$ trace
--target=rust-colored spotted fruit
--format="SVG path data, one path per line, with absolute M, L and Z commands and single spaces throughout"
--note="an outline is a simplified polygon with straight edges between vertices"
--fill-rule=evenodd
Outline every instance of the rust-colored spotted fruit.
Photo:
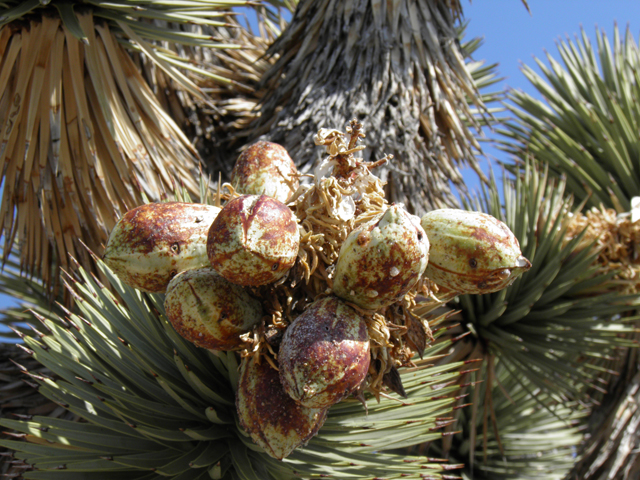
M 255 363 L 253 356 L 244 358 L 241 366 L 240 377 L 236 398 L 236 405 L 240 424 L 256 443 L 262 447 L 267 454 L 279 460 L 285 458 L 296 448 L 307 443 L 318 431 L 326 419 L 326 409 L 309 408 L 299 404 L 286 394 L 279 380 L 278 372 L 263 359 L 260 364 Z
M 337 403 L 356 390 L 366 377 L 370 362 L 370 350 L 367 326 L 363 318 L 351 307 L 335 296 L 330 296 L 315 301 L 288 327 L 283 338 L 278 355 L 280 378 L 285 390 L 292 398 L 306 407 L 317 408 L 325 408 Z
M 522 255 L 517 238 L 504 223 L 487 214 L 454 209 L 443 209 L 430 212 L 422 217 L 421 223 L 431 242 L 430 259 L 425 275 L 436 284 L 457 292 L 472 294 L 481 294 L 499 291 L 509 285 L 520 275 L 531 267 L 531 263 Z
M 276 199 L 263 195 L 243 195 L 232 200 L 226 204 L 210 227 L 207 240 L 207 251 L 212 267 L 229 281 L 244 286 L 257 286 L 271 283 L 283 277 L 296 261 L 299 245 L 299 234 L 296 218 L 288 207 Z
M 140 206 L 129 211 L 118 221 L 111 233 L 104 254 L 103 259 L 121 281 L 128 285 L 147 292 L 164 293 L 171 279 L 180 272 L 209 265 L 206 249 L 207 234 L 210 226 L 220 211 L 219 207 L 197 204 L 170 202 L 168 203 L 153 203 Z
M 231 174 L 231 182 L 239 193 L 270 196 L 284 203 L 295 192 L 299 185 L 297 169 L 285 148 L 278 144 L 270 142 L 260 141 L 248 147 L 238 158 Z
M 378 309 L 391 304 L 402 298 L 410 289 L 414 287 L 424 272 L 429 258 L 429 241 L 420 223 L 420 219 L 408 213 L 400 205 L 391 205 L 379 219 L 352 231 L 341 247 L 336 266 L 333 284 L 333 292 L 340 297 L 366 309 Z
M 240 336 L 248 331 L 262 319 L 262 308 L 260 302 L 252 297 L 240 286 L 230 283 L 209 267 L 182 272 L 170 282 L 167 289 L 164 306 L 167 316 L 178 333 L 183 337 L 200 347 L 217 350 L 233 350 L 245 346 Z

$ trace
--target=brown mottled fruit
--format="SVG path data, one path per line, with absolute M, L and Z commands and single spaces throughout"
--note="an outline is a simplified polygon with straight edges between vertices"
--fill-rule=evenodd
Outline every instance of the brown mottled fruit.
M 297 169 L 285 148 L 276 143 L 261 141 L 250 146 L 239 156 L 231 173 L 231 182 L 239 193 L 270 196 L 284 203 L 295 192 L 299 185 Z
M 164 305 L 167 316 L 178 333 L 183 337 L 200 347 L 218 350 L 231 350 L 242 348 L 245 344 L 239 336 L 249 331 L 262 317 L 262 308 L 260 302 L 252 297 L 240 286 L 228 282 L 211 267 L 205 267 L 184 272 L 173 278 L 167 289 Z
M 353 231 L 342 245 L 336 265 L 333 286 L 334 293 L 340 297 L 366 309 L 378 309 L 391 304 L 402 298 L 410 289 L 414 287 L 424 272 L 429 258 L 429 241 L 420 223 L 420 219 L 406 212 L 401 206 L 393 205 L 377 220 L 369 223 Z
M 363 318 L 351 307 L 335 296 L 330 296 L 315 301 L 287 328 L 278 355 L 280 378 L 285 390 L 292 398 L 306 407 L 315 408 L 325 408 L 337 403 L 357 389 L 366 377 L 370 362 L 370 350 L 367 326 Z
M 243 195 L 232 200 L 226 204 L 210 227 L 207 242 L 207 251 L 212 267 L 229 281 L 244 286 L 257 286 L 271 283 L 283 277 L 294 264 L 297 256 L 299 245 L 299 233 L 295 216 L 288 207 L 276 199 L 263 195 Z
M 190 269 L 203 267 L 209 264 L 206 251 L 206 243 L 209 227 L 220 211 L 219 207 L 205 205 L 175 202 L 153 203 L 140 206 L 128 211 L 117 223 L 111 233 L 104 253 L 103 260 L 122 282 L 144 291 L 156 293 L 164 292 L 171 279 L 180 272 Z
M 238 389 L 236 395 L 236 405 L 240 424 L 256 443 L 262 447 L 267 454 L 279 460 L 285 458 L 296 448 L 307 443 L 318 431 L 326 419 L 326 409 L 308 408 L 294 401 L 284 390 L 279 379 L 278 372 L 263 359 L 260 364 L 256 364 L 253 357 L 247 357 L 242 361 Z
M 421 224 L 428 236 L 431 244 L 430 259 L 425 275 L 436 284 L 457 292 L 472 294 L 481 294 L 495 292 L 507 287 L 520 275 L 531 267 L 531 263 L 522 255 L 517 238 L 505 224 L 488 214 L 454 209 L 442 209 L 430 212 L 422 217 Z

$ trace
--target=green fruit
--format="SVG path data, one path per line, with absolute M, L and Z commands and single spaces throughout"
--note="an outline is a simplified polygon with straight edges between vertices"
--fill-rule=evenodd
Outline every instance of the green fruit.
M 210 228 L 207 240 L 207 251 L 212 267 L 228 280 L 236 284 L 246 286 L 257 286 L 271 283 L 283 277 L 294 264 L 297 257 L 299 246 L 299 233 L 295 215 L 287 206 L 275 199 L 264 195 L 243 195 L 232 200 L 222 209 Z
M 240 337 L 261 320 L 263 314 L 260 302 L 252 297 L 241 287 L 227 281 L 210 267 L 186 271 L 173 278 L 167 289 L 164 305 L 167 316 L 178 333 L 185 338 L 200 347 L 218 350 L 233 350 L 243 347 L 245 343 Z
M 436 284 L 457 292 L 471 294 L 481 294 L 495 292 L 507 287 L 520 275 L 531 267 L 531 263 L 522 255 L 518 241 L 515 236 L 504 223 L 487 214 L 454 209 L 443 209 L 430 212 L 422 217 L 421 224 L 428 236 L 431 244 L 430 261 L 424 274 Z
M 206 241 L 209 228 L 219 212 L 221 208 L 206 205 L 174 202 L 167 203 L 153 203 L 140 206 L 129 211 L 120 219 L 110 234 L 103 258 L 120 280 L 126 284 L 144 291 L 156 293 L 163 293 L 172 278 L 179 273 L 186 270 L 203 267 L 209 264 L 206 252 Z
M 363 318 L 352 308 L 335 296 L 329 296 L 313 302 L 287 329 L 283 338 L 278 355 L 281 382 L 286 392 L 296 401 L 307 407 L 314 408 L 325 408 L 337 403 L 357 389 L 364 380 L 368 372 L 370 361 L 370 347 L 367 326 Z
M 249 146 L 238 158 L 231 174 L 231 182 L 235 187 L 238 193 L 258 195 L 265 195 L 275 198 L 284 203 L 296 190 L 299 184 L 297 168 L 284 147 L 275 143 L 261 141 Z
M 404 211 L 402 207 L 395 205 L 388 208 L 379 220 L 367 224 L 352 232 L 341 247 L 333 281 L 333 290 L 335 294 L 344 299 L 354 303 L 362 308 L 375 310 L 398 301 L 418 282 L 425 270 L 429 256 L 429 239 L 420 225 L 420 219 Z
M 263 358 L 260 364 L 256 364 L 253 357 L 246 357 L 242 363 L 238 388 L 236 395 L 236 404 L 240 425 L 265 452 L 276 459 L 281 460 L 286 457 L 296 448 L 307 443 L 318 431 L 326 419 L 327 409 L 308 408 L 296 402 L 285 393 L 277 372 Z

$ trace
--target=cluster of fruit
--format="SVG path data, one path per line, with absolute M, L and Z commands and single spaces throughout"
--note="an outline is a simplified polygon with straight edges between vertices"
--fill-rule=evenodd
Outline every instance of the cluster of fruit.
M 356 144 L 363 135 L 360 123 L 352 121 L 345 133 L 322 129 L 315 138 L 316 144 L 326 147 L 328 155 L 306 184 L 298 185 L 301 176 L 283 146 L 262 141 L 247 148 L 235 164 L 231 180 L 217 196 L 225 200 L 223 207 L 182 203 L 147 204 L 127 212 L 112 230 L 103 260 L 123 282 L 147 292 L 164 292 L 167 317 L 182 336 L 200 347 L 216 350 L 238 350 L 243 358 L 236 402 L 239 421 L 255 442 L 273 457 L 281 459 L 315 435 L 325 420 L 327 409 L 351 394 L 362 396 L 366 388 L 377 396 L 386 388 L 404 394 L 396 369 L 411 364 L 411 357 L 423 351 L 430 335 L 427 320 L 415 311 L 421 301 L 434 298 L 434 292 L 487 293 L 504 288 L 531 265 L 521 254 L 516 238 L 504 224 L 485 214 L 446 209 L 430 212 L 421 219 L 384 200 L 383 182 L 370 171 L 386 159 L 371 163 L 359 161 L 354 154 L 363 148 Z

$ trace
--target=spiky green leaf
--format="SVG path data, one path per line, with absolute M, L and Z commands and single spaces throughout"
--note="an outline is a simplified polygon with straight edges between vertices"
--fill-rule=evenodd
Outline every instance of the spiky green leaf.
M 181 480 L 209 477 L 252 479 L 279 479 L 327 475 L 331 478 L 375 478 L 383 475 L 416 479 L 427 470 L 439 479 L 443 470 L 457 467 L 418 456 L 407 457 L 384 450 L 395 450 L 440 439 L 455 404 L 464 362 L 440 363 L 438 353 L 452 345 L 449 338 L 427 349 L 424 360 L 416 360 L 416 367 L 401 373 L 408 399 L 387 398 L 367 400 L 368 413 L 360 402 L 350 398 L 333 407 L 319 435 L 281 462 L 269 458 L 237 425 L 234 394 L 238 362 L 233 352 L 212 353 L 196 347 L 176 335 L 164 314 L 161 295 L 145 295 L 120 283 L 102 263 L 98 264 L 112 285 L 114 292 L 80 268 L 77 278 L 68 276 L 65 280 L 74 295 L 77 309 L 55 320 L 47 312 L 41 319 L 50 331 L 42 336 L 25 336 L 25 342 L 35 358 L 56 375 L 49 377 L 33 374 L 31 379 L 39 384 L 39 392 L 82 418 L 82 423 L 36 416 L 29 421 L 2 419 L 0 424 L 25 435 L 26 442 L 0 441 L 0 445 L 16 449 L 19 455 L 37 468 L 26 478 L 105 478 L 112 474 L 135 479 L 168 477 Z M 448 329 L 438 327 L 439 320 L 433 324 L 435 338 L 441 338 Z M 55 459 L 65 460 L 63 469 Z
M 489 350 L 551 398 L 561 402 L 569 398 L 578 398 L 586 391 L 602 390 L 594 383 L 597 373 L 586 365 L 602 363 L 602 356 L 613 352 L 616 348 L 634 346 L 633 342 L 624 336 L 634 331 L 633 325 L 610 319 L 614 316 L 633 312 L 638 306 L 638 296 L 617 294 L 610 283 L 611 275 L 600 274 L 596 262 L 598 250 L 582 241 L 582 235 L 569 239 L 567 233 L 569 221 L 574 211 L 572 200 L 565 196 L 565 182 L 551 180 L 547 172 L 527 165 L 523 173 L 513 181 L 504 177 L 504 206 L 501 202 L 494 182 L 469 206 L 473 209 L 482 210 L 504 221 L 518 237 L 524 256 L 532 262 L 532 268 L 502 292 L 486 295 L 467 295 L 459 298 L 459 306 L 479 337 L 485 340 Z
M 628 29 L 623 41 L 616 25 L 612 45 L 603 31 L 597 30 L 597 52 L 584 31 L 575 41 L 565 40 L 559 42 L 558 47 L 561 63 L 548 53 L 547 57 L 548 65 L 536 58 L 536 62 L 542 73 L 538 73 L 528 65 L 523 67 L 524 74 L 545 100 L 539 100 L 521 91 L 513 91 L 510 97 L 514 105 L 509 108 L 517 118 L 502 132 L 507 137 L 503 144 L 506 150 L 522 160 L 530 157 L 541 164 L 549 164 L 553 175 L 567 175 L 567 189 L 580 201 L 586 201 L 587 206 L 616 208 L 620 213 L 631 208 L 631 200 L 640 190 L 640 151 L 637 140 L 640 112 L 637 100 L 640 60 L 640 52 Z

